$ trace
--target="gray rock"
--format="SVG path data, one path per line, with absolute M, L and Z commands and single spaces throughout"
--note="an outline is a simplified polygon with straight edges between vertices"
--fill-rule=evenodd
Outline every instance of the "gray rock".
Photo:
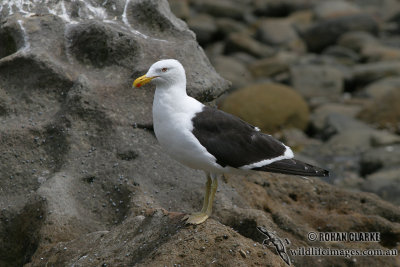
M 260 78 L 273 76 L 279 74 L 283 72 L 289 72 L 289 67 L 292 63 L 296 61 L 297 55 L 293 53 L 287 52 L 280 52 L 274 56 L 267 58 L 258 60 L 253 62 L 249 67 L 250 70 L 254 77 Z
M 307 45 L 309 51 L 314 52 L 321 52 L 325 48 L 336 43 L 336 42 L 341 35 L 347 32 L 354 31 L 364 31 L 369 32 L 373 34 L 377 34 L 379 26 L 376 20 L 372 16 L 364 14 L 358 14 L 354 15 L 344 16 L 338 18 L 328 19 L 323 21 L 317 22 L 302 34 L 302 36 Z
M 361 60 L 361 56 L 357 53 L 349 48 L 341 46 L 329 46 L 329 47 L 324 50 L 323 50 L 322 54 L 330 56 L 335 58 L 336 60 L 342 64 L 347 65 L 353 65 L 357 63 Z
M 337 68 L 326 65 L 320 65 L 308 64 L 304 65 L 302 64 L 300 65 L 292 65 L 290 69 L 291 78 L 291 82 L 292 86 L 306 98 L 321 97 L 332 99 L 339 97 L 343 91 L 344 77 L 343 73 L 339 70 Z
M 361 189 L 368 192 L 373 192 L 379 196 L 383 199 L 391 202 L 398 205 L 400 204 L 400 168 L 396 168 L 390 169 L 380 171 L 368 176 L 367 177 L 365 182 L 361 185 Z
M 190 16 L 190 12 L 188 0 L 168 0 L 171 10 L 174 14 L 176 16 L 179 18 L 184 19 L 188 19 Z
M 329 1 L 322 1 L 317 4 L 316 5 L 313 10 L 316 19 L 321 20 L 329 19 L 342 16 L 351 15 L 357 14 L 361 12 L 361 9 L 357 6 L 353 4 L 346 1 L 340 0 L 331 0 Z
M 359 115 L 360 119 L 376 126 L 380 128 L 386 129 L 393 132 L 400 132 L 400 108 L 399 104 L 400 98 L 400 90 L 392 90 L 386 94 L 381 97 L 375 98 L 370 101 L 365 107 Z
M 351 32 L 347 32 L 340 36 L 340 37 L 337 42 L 338 45 L 349 48 L 357 52 L 361 52 L 362 48 L 367 44 L 375 45 L 379 43 L 375 36 L 374 37 L 371 33 L 364 31 L 353 31 Z
M 351 81 L 356 85 L 362 86 L 377 80 L 388 77 L 396 76 L 400 76 L 400 62 L 378 62 L 374 63 L 360 64 L 353 67 L 351 74 Z
M 299 38 L 293 26 L 291 21 L 287 19 L 263 19 L 257 23 L 258 27 L 257 32 L 258 39 L 264 43 L 274 46 L 285 46 L 293 42 Z
M 235 53 L 229 55 L 229 56 L 239 61 L 245 65 L 247 66 L 252 63 L 256 61 L 257 59 L 253 56 L 243 52 L 237 52 Z
M 331 156 L 336 158 L 341 157 L 345 159 L 350 164 L 356 165 L 357 155 L 366 151 L 371 148 L 371 133 L 368 131 L 355 129 L 342 132 L 332 136 L 329 140 L 322 145 L 321 152 L 325 155 Z
M 204 0 L 198 2 L 195 6 L 196 9 L 200 11 L 211 15 L 217 17 L 226 17 L 236 19 L 242 19 L 244 15 L 249 8 L 243 1 L 239 1 L 221 0 L 217 1 L 209 0 Z
M 219 42 L 214 42 L 209 44 L 205 49 L 205 52 L 208 58 L 212 59 L 216 57 L 221 56 L 224 54 L 225 44 L 223 41 L 217 41 Z
M 1 220 L 0 225 L 0 266 L 21 266 L 30 262 L 33 254 L 48 245 L 73 239 L 91 232 L 101 231 L 121 223 L 130 213 L 139 214 L 140 210 L 136 205 L 143 207 L 155 205 L 153 196 L 155 189 L 161 193 L 157 196 L 164 207 L 172 207 L 177 210 L 192 209 L 173 202 L 189 203 L 183 199 L 167 200 L 172 192 L 171 188 L 187 182 L 178 182 L 177 177 L 199 178 L 199 189 L 203 175 L 196 171 L 184 168 L 167 157 L 158 145 L 151 130 L 152 125 L 151 108 L 154 91 L 151 86 L 141 89 L 131 89 L 133 79 L 144 74 L 153 62 L 162 58 L 176 58 L 182 61 L 188 76 L 189 94 L 203 100 L 212 100 L 225 91 L 229 84 L 216 73 L 184 22 L 176 18 L 170 11 L 166 1 L 121 1 L 99 4 L 86 1 L 54 1 L 48 3 L 33 1 L 26 5 L 10 3 L 13 13 L 7 6 L 1 10 L 2 23 L 0 27 L 0 125 L 0 189 Z
M 380 169 L 390 168 L 394 167 L 399 166 L 400 162 L 400 145 L 389 145 L 387 146 L 374 148 L 369 150 L 362 154 L 360 162 L 360 166 L 361 168 L 360 172 L 362 176 L 368 175 L 375 172 Z M 400 136 L 399 141 L 400 143 Z
M 330 139 L 322 145 L 320 153 L 324 155 L 338 159 L 346 159 L 348 163 L 354 165 L 357 163 L 357 168 L 359 168 L 357 160 L 360 156 L 360 153 L 363 153 L 369 150 L 375 146 L 384 146 L 396 144 L 400 142 L 399 136 L 389 133 L 391 132 L 376 130 L 372 128 L 362 128 L 358 129 L 354 126 L 352 129 L 344 130 L 330 137 Z
M 275 50 L 271 47 L 257 41 L 250 36 L 246 33 L 235 33 L 230 35 L 226 43 L 225 53 L 229 53 L 240 52 L 245 52 L 256 57 L 262 58 L 263 57 L 269 57 L 275 54 Z
M 363 122 L 351 117 L 342 114 L 336 113 L 331 113 L 326 116 L 325 121 L 325 125 L 323 129 L 323 133 L 324 137 L 328 139 L 332 136 L 336 134 L 345 132 L 350 131 L 368 131 L 372 129 L 371 127 Z
M 260 16 L 273 17 L 283 17 L 294 12 L 310 8 L 318 2 L 318 0 L 260 0 L 255 0 L 253 4 L 254 4 L 255 13 Z
M 223 36 L 228 36 L 233 33 L 245 31 L 247 27 L 246 26 L 246 25 L 236 20 L 228 18 L 217 18 L 216 20 L 216 24 L 218 28 L 218 32 Z
M 366 12 L 373 14 L 378 17 L 383 21 L 385 21 L 389 20 L 395 16 L 395 15 L 400 13 L 400 7 L 398 1 L 394 0 L 388 0 L 384 1 L 374 0 L 367 1 L 361 0 L 355 0 L 354 3 L 356 4 Z
M 365 44 L 360 52 L 365 61 L 369 62 L 388 61 L 399 61 L 400 59 L 400 48 L 391 47 L 380 44 Z
M 372 98 L 379 99 L 388 94 L 396 90 L 400 90 L 400 76 L 396 76 L 394 77 L 390 77 L 381 79 L 368 85 L 364 90 L 367 95 Z
M 327 117 L 332 114 L 340 114 L 346 116 L 346 118 L 353 117 L 353 118 L 359 113 L 363 106 L 357 105 L 344 104 L 334 103 L 329 103 L 320 106 L 312 112 L 310 121 L 312 126 L 317 133 L 321 133 L 324 129 L 326 124 Z
M 212 41 L 217 31 L 217 27 L 214 18 L 207 14 L 197 14 L 199 15 L 191 16 L 188 21 L 189 22 L 187 22 L 190 29 L 193 30 L 196 35 L 196 38 L 199 43 L 203 45 L 207 44 Z
M 247 85 L 251 80 L 251 75 L 245 66 L 241 62 L 230 57 L 223 56 L 219 56 L 213 59 L 212 58 L 212 63 L 215 68 L 222 77 L 227 80 L 232 82 L 232 89 L 236 89 Z

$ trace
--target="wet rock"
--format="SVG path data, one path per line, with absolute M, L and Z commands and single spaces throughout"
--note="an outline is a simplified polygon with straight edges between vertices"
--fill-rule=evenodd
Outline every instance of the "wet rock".
M 227 97 L 222 104 L 221 108 L 225 111 L 233 114 L 258 127 L 263 131 L 268 133 L 275 132 L 281 129 L 293 127 L 295 128 L 304 129 L 307 125 L 309 113 L 307 105 L 301 96 L 289 87 L 284 85 L 283 84 L 260 84 L 240 89 L 234 92 Z M 267 116 L 264 114 L 270 114 Z
M 336 1 L 322 1 L 317 4 L 316 5 L 313 10 L 315 15 L 316 19 L 321 20 L 329 19 L 339 17 L 341 16 L 352 15 L 360 13 L 361 11 L 359 7 L 353 4 L 346 1 L 340 0 L 339 1 L 335 0 Z
M 314 52 L 321 52 L 325 48 L 329 46 L 334 44 L 342 34 L 352 31 L 365 31 L 374 34 L 378 33 L 378 24 L 375 19 L 371 16 L 364 14 L 357 14 L 355 15 L 343 16 L 336 18 L 329 19 L 316 23 L 307 30 L 302 34 L 303 38 L 307 45 L 309 51 Z
M 227 80 L 232 82 L 232 89 L 236 89 L 247 85 L 251 80 L 251 75 L 248 71 L 246 67 L 239 61 L 233 58 L 224 56 L 220 56 L 213 59 L 212 58 L 212 62 L 215 68 L 222 77 Z
M 326 65 L 298 64 L 296 65 L 292 65 L 290 69 L 291 79 L 291 83 L 294 88 L 302 95 L 307 98 L 318 97 L 322 97 L 332 99 L 339 97 L 343 91 L 344 77 L 343 73 L 336 68 Z
M 263 57 L 269 57 L 276 53 L 273 48 L 262 43 L 257 41 L 245 33 L 235 33 L 230 35 L 226 43 L 225 52 L 229 54 L 229 53 L 240 52 L 245 52 L 256 57 L 262 58 Z

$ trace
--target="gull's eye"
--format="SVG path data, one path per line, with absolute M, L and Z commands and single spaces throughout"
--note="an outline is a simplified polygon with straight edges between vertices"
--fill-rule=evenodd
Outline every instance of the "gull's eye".
M 161 71 L 163 72 L 165 72 L 169 69 L 167 68 L 162 68 Z

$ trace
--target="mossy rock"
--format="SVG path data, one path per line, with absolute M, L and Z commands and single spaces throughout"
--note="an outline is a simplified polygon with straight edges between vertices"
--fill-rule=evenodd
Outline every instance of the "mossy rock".
M 303 130 L 306 128 L 309 117 L 309 110 L 307 105 L 303 98 L 295 91 L 289 87 L 285 85 L 270 83 L 264 84 L 257 84 L 238 90 L 227 96 L 222 104 L 221 109 L 227 112 L 235 115 L 255 126 L 259 127 L 263 132 L 272 133 L 285 128 L 297 128 Z

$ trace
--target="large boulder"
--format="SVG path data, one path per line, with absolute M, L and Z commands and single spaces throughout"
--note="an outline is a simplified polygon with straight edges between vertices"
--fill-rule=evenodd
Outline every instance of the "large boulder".
M 224 111 L 231 113 L 258 127 L 265 132 L 275 132 L 284 128 L 288 128 L 292 127 L 304 130 L 308 122 L 309 112 L 308 107 L 303 98 L 290 87 L 279 84 L 268 83 L 264 84 L 258 84 L 243 88 L 236 91 L 229 95 L 224 101 L 221 107 Z
M 185 23 L 174 16 L 170 11 L 167 1 L 117 1 L 26 1 L 22 4 L 10 2 L 0 4 L 0 115 L 0 241 L 0 266 L 21 266 L 31 260 L 32 255 L 45 247 L 76 238 L 86 233 L 109 229 L 113 225 L 117 225 L 129 215 L 130 202 L 137 188 L 153 182 L 160 176 L 160 185 L 166 186 L 162 179 L 180 176 L 202 178 L 201 174 L 191 170 L 182 170 L 162 153 L 150 129 L 152 124 L 151 107 L 154 90 L 149 86 L 143 89 L 131 89 L 134 78 L 144 74 L 153 62 L 163 58 L 176 58 L 182 62 L 187 70 L 189 94 L 201 100 L 212 100 L 224 92 L 229 84 L 216 73 Z M 144 191 L 165 191 L 149 185 Z M 156 171 L 161 167 L 167 171 Z M 165 207 L 172 205 L 165 201 Z

